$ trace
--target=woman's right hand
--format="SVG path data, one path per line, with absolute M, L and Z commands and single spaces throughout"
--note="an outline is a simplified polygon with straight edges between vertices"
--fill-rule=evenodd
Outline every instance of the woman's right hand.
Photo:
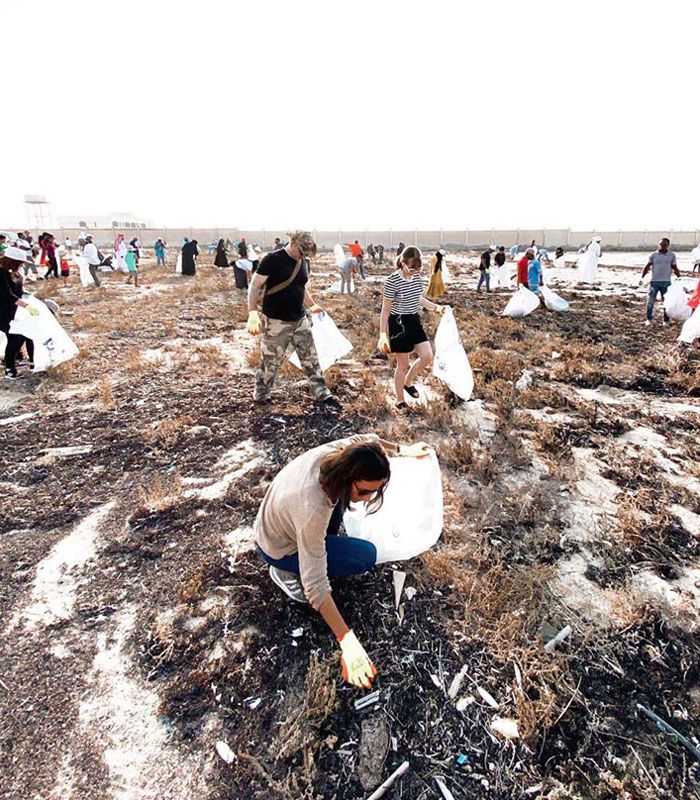
M 388 335 L 386 332 L 381 332 L 378 341 L 377 348 L 381 353 L 388 354 L 390 351 L 390 345 Z

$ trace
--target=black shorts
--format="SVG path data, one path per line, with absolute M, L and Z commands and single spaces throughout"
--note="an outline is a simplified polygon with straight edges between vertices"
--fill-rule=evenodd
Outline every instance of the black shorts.
M 411 353 L 417 344 L 428 341 L 428 338 L 422 326 L 419 314 L 408 314 L 398 315 L 390 314 L 389 319 L 389 329 L 390 351 L 396 353 Z

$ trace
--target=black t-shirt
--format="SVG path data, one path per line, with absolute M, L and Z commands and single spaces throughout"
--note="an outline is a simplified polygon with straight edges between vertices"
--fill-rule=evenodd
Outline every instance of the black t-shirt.
M 9 270 L 4 269 L 0 269 L 0 330 L 7 333 L 10 321 L 14 319 L 17 299 L 21 299 L 23 292 L 21 287 L 13 281 Z
M 479 269 L 482 270 L 488 270 L 490 266 L 491 255 L 490 251 L 486 251 L 481 254 Z
M 305 260 L 293 282 L 289 286 L 268 297 L 267 291 L 291 278 L 297 262 L 283 249 L 268 254 L 263 258 L 257 270 L 258 274 L 267 276 L 266 287 L 266 293 L 263 299 L 262 308 L 263 314 L 270 318 L 285 321 L 297 321 L 305 315 L 304 305 L 305 289 L 308 280 L 308 272 Z
M 506 256 L 504 252 L 498 251 L 495 255 L 494 259 L 496 265 L 500 267 L 504 265 L 506 260 Z

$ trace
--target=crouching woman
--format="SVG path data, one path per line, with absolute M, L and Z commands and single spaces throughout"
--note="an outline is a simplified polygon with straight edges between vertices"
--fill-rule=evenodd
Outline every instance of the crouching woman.
M 254 527 L 255 539 L 260 555 L 269 565 L 270 577 L 290 598 L 298 602 L 309 602 L 330 627 L 340 645 L 343 678 L 353 685 L 369 688 L 376 674 L 376 669 L 366 652 L 342 616 L 333 599 L 329 580 L 369 572 L 376 563 L 377 552 L 373 544 L 362 539 L 338 534 L 344 511 L 353 503 L 366 502 L 369 513 L 376 512 L 382 505 L 384 491 L 390 479 L 389 455 L 427 456 L 431 450 L 426 444 L 396 445 L 369 434 L 349 437 L 319 446 L 299 456 L 284 467 L 269 486 L 258 513 Z

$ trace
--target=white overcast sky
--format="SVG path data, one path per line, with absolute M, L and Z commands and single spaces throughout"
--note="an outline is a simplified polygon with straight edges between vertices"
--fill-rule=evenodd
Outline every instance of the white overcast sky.
M 602 228 L 700 228 L 699 4 L 695 2 L 628 0 L 493 0 L 489 2 L 281 0 L 166 2 L 159 0 L 26 0 L 2 3 L 3 116 L 0 227 L 25 223 L 24 193 L 47 194 L 56 213 L 104 213 L 128 209 L 161 225 L 336 228 L 593 227 Z

